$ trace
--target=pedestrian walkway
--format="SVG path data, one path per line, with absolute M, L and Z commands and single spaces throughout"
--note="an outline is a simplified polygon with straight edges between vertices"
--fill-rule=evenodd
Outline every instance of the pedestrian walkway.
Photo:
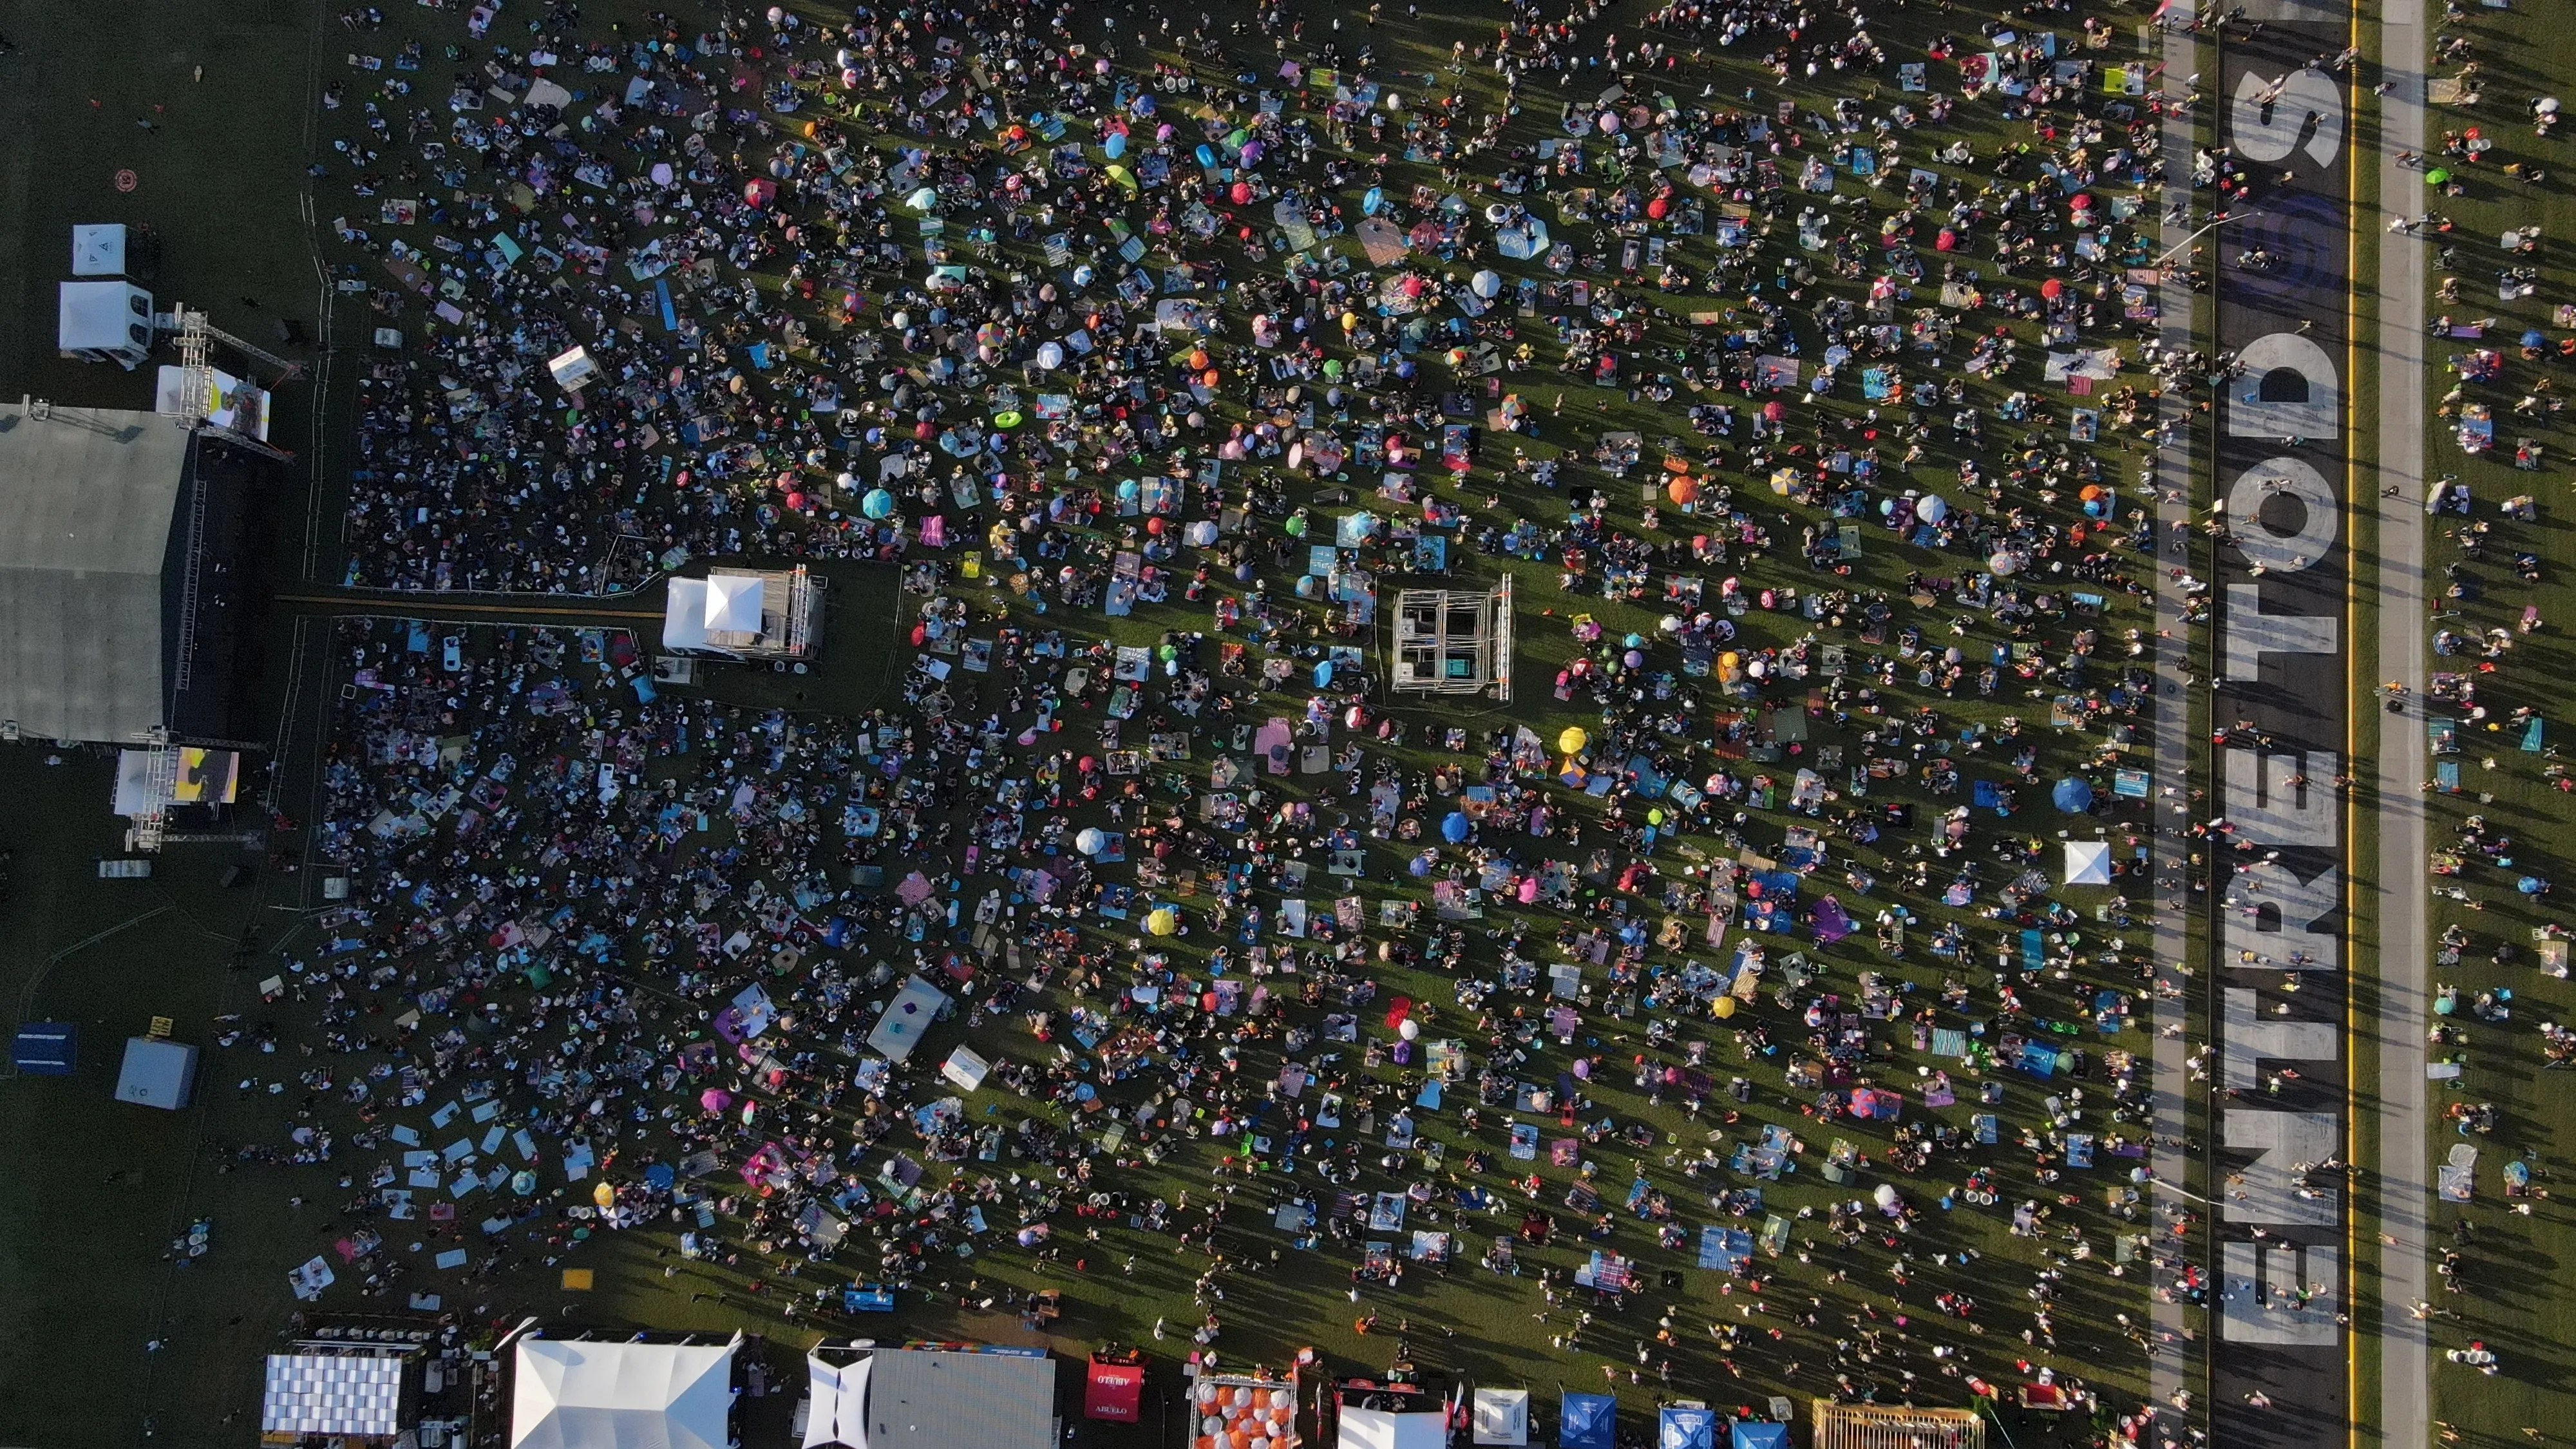
M 2153 1172 L 2166 1190 L 2156 1198 L 2159 1220 L 2191 1211 L 2179 1195 L 2188 1174 L 2185 1104 L 2189 1081 L 2186 996 L 2188 900 L 2184 893 L 2188 799 L 2160 792 L 2188 788 L 2191 685 L 2185 583 L 2170 570 L 2158 570 L 2156 603 L 2158 707 L 2154 716 L 2154 777 L 2158 785 L 2152 863 L 2160 909 L 2155 912 L 2154 958 L 2158 965 L 2153 1021 L 2157 1032 L 2151 1071 L 2155 1106 Z M 2161 406 L 2165 442 L 2154 455 L 2156 538 L 2187 537 L 2191 472 L 2191 402 L 2181 389 L 2168 389 Z M 2179 1349 L 2185 1327 L 2182 1294 L 2159 1295 L 2151 1319 L 2158 1341 L 2168 1346 L 2150 1362 L 2150 1398 L 2170 1406 L 2184 1385 L 2200 1381 Z M 2161 346 L 2171 352 L 2193 349 L 2194 301 L 2183 258 L 2177 256 L 2160 289 Z M 2197 72 L 2192 7 L 2179 4 L 2166 12 L 2161 54 L 2169 80 Z M 2174 161 L 2194 154 L 2194 112 L 2180 109 L 2167 118 L 2163 148 Z M 2189 211 L 2178 217 L 2168 209 L 2158 243 L 2165 253 L 2185 246 L 2196 223 Z M 2168 198 L 2189 199 L 2188 173 L 2169 173 Z M 2169 1275 L 2159 1274 L 2158 1288 L 2170 1287 Z
M 2379 809 L 2377 913 L 2380 1217 L 2382 1238 L 2381 1425 L 2384 1443 L 2425 1444 L 2429 1425 L 2426 1325 L 2407 1310 L 2426 1296 L 2428 1206 L 2424 1125 L 2428 945 L 2424 894 L 2426 741 L 2414 719 L 2382 713 L 2376 788 Z M 2422 242 L 2391 235 L 2382 242 L 2377 279 L 2380 298 L 2378 409 L 2378 679 L 2401 681 L 2421 700 L 2425 683 L 2424 477 L 2425 257 Z M 2381 18 L 2382 81 L 2379 190 L 2382 210 L 2395 215 L 2419 215 L 2424 206 L 2422 173 L 2396 159 L 2425 147 L 2423 0 L 2391 0 Z

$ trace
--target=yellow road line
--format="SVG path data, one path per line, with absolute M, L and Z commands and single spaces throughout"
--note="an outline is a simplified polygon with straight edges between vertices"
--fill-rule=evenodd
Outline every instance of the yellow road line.
M 2359 131 L 2361 65 L 2357 59 L 2347 72 L 2347 352 L 2345 398 L 2347 609 L 2346 616 L 2347 702 L 2346 770 L 2353 771 L 2355 790 L 2346 793 L 2344 838 L 2346 917 L 2344 1045 L 2345 1055 L 2344 1162 L 2358 1165 L 2357 1058 L 2357 1007 L 2359 984 L 2354 952 L 2361 873 L 2354 795 L 2359 787 L 2359 726 L 2365 712 L 2358 674 L 2359 551 L 2355 526 L 2362 515 L 2358 459 L 2359 253 L 2360 147 L 2353 142 Z M 2349 1186 L 2345 1194 L 2344 1304 L 2347 1321 L 2347 1449 L 2360 1449 L 2362 1413 L 2360 1386 L 2365 1321 L 2355 1292 L 2361 1281 L 2357 1241 L 2361 1208 Z M 2347 41 L 2357 54 L 2362 40 L 2361 5 L 2351 6 Z M 2381 144 L 2380 117 L 2374 114 L 2371 130 L 2374 154 Z M 2376 508 L 2376 489 L 2368 490 Z

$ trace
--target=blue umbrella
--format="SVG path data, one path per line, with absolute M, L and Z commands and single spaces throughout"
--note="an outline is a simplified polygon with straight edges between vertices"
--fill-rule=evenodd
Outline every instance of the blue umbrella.
M 2095 799 L 2093 789 L 2081 778 L 2069 777 L 2057 782 L 2052 791 L 2052 801 L 2060 811 L 2072 814 L 2087 811 Z
M 1443 838 L 1453 844 L 1462 842 L 1470 834 L 1471 822 L 1462 812 L 1451 812 L 1444 818 L 1441 828 Z

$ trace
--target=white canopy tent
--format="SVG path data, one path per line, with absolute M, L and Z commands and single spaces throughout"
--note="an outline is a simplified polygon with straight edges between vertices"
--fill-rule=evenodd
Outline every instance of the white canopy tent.
M 517 1343 L 510 1449 L 727 1449 L 734 1346 L 522 1339 Z
M 909 977 L 866 1038 L 868 1046 L 894 1063 L 904 1062 L 919 1045 L 923 1035 L 948 1003 L 948 996 L 918 975 Z
M 665 648 L 675 650 L 693 650 L 705 648 L 708 642 L 705 622 L 708 588 L 706 580 L 673 576 L 669 581 L 662 641 Z
M 1477 1388 L 1473 1400 L 1473 1443 L 1477 1445 L 1522 1446 L 1528 1444 L 1530 1392 L 1522 1389 Z
M 152 294 L 121 280 L 64 281 L 58 285 L 58 349 L 65 354 L 87 361 L 113 361 L 130 371 L 147 360 L 156 335 Z
M 548 367 L 553 378 L 566 392 L 577 393 L 600 375 L 601 368 L 582 346 L 576 346 L 548 360 Z
M 1340 1408 L 1337 1439 L 1339 1449 L 1446 1449 L 1445 1413 L 1438 1411 L 1402 1413 L 1346 1405 Z
M 122 224 L 75 225 L 71 229 L 73 258 L 72 275 L 79 278 L 118 277 L 125 275 L 128 249 L 128 228 Z
M 835 1365 L 809 1352 L 810 1399 L 803 1449 L 838 1444 L 853 1449 L 868 1449 L 864 1409 L 873 1359 L 863 1358 L 848 1365 Z
M 971 1048 L 961 1045 L 954 1050 L 942 1065 L 942 1076 L 961 1090 L 970 1093 L 978 1090 L 991 1070 L 989 1061 Z
M 733 632 L 757 635 L 762 629 L 763 582 L 760 578 L 737 575 L 713 575 L 705 582 L 704 627 L 707 633 Z
M 2110 844 L 2104 841 L 2070 841 L 2064 842 L 2064 880 L 2066 884 L 2107 885 L 2111 884 L 2110 867 Z

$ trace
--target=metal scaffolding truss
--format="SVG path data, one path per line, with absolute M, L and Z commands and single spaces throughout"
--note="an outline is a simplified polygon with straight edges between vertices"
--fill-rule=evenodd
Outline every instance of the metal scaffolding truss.
M 1394 613 L 1393 688 L 1400 693 L 1459 695 L 1489 693 L 1500 703 L 1511 698 L 1513 641 L 1511 580 L 1507 575 L 1494 590 L 1421 589 L 1400 591 Z

